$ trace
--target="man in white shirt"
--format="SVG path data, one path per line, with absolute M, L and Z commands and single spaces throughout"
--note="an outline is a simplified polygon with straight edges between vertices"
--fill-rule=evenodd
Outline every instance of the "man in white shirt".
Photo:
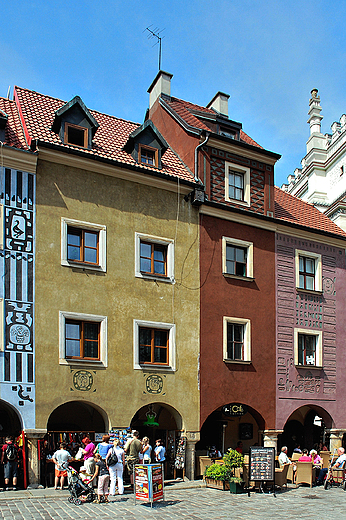
M 338 457 L 334 464 L 333 463 L 332 469 L 341 469 L 345 464 L 346 459 L 345 448 L 341 447 L 337 449 Z M 328 468 L 322 468 L 319 474 L 317 483 L 321 485 L 323 482 L 328 472 Z

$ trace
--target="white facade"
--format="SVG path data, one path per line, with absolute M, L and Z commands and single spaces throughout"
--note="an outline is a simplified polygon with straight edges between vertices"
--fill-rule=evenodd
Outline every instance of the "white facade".
M 302 168 L 295 170 L 293 174 L 288 176 L 288 184 L 283 184 L 282 189 L 295 196 L 314 205 L 321 211 L 327 215 L 346 232 L 346 114 L 342 115 L 339 122 L 334 122 L 331 126 L 332 134 L 321 134 L 321 121 L 323 117 L 320 113 L 322 109 L 317 89 L 312 89 L 309 104 L 309 112 L 310 136 L 307 142 L 307 154 L 302 160 Z

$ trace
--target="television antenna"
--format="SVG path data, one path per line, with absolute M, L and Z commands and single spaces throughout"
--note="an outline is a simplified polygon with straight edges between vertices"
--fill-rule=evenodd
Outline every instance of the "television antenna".
M 152 24 L 144 30 L 149 32 L 148 37 L 148 39 L 156 38 L 158 40 L 154 43 L 153 47 L 157 44 L 159 44 L 159 70 L 161 70 L 161 66 L 162 46 L 162 39 L 166 36 L 160 36 L 160 32 L 161 34 L 165 29 L 160 30 L 158 27 L 152 29 L 153 25 Z

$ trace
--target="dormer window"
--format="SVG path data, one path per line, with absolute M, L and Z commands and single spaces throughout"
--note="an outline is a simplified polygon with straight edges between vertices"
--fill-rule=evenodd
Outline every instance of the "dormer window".
M 88 146 L 88 129 L 83 127 L 66 122 L 65 125 L 64 140 L 65 144 L 69 144 L 72 145 L 87 148 Z
M 141 145 L 139 145 L 139 153 L 140 163 L 145 164 L 156 166 L 157 166 L 157 155 L 158 151 L 157 149 Z
M 227 137 L 231 139 L 235 139 L 236 137 L 236 133 L 229 130 L 221 127 L 219 131 L 219 133 L 222 137 L 223 136 Z

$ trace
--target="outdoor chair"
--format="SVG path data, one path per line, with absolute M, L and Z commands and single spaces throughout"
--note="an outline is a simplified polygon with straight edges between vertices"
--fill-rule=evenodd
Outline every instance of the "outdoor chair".
M 290 466 L 290 464 L 285 464 L 280 468 L 275 468 L 275 485 L 279 486 L 281 488 L 285 485 L 287 489 L 287 478 L 288 470 Z
M 315 481 L 315 470 L 313 466 L 312 462 L 306 461 L 298 461 L 295 463 L 297 468 L 296 473 L 296 488 L 300 484 L 302 483 L 309 484 L 311 488 Z
M 320 454 L 319 454 L 322 460 L 322 467 L 325 468 L 329 467 L 330 460 L 331 456 L 331 452 L 329 451 L 321 451 Z M 336 459 L 338 457 L 335 457 L 335 461 Z

